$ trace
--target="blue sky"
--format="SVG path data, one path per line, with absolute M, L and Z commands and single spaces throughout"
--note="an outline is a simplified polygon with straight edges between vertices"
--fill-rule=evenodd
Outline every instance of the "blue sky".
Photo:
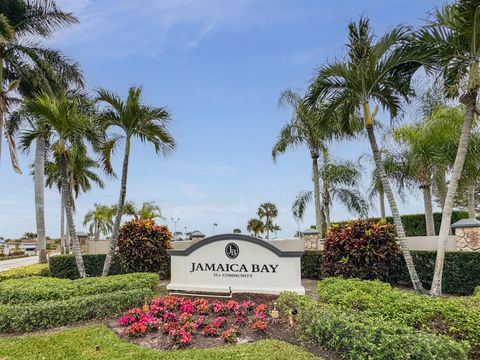
M 80 24 L 58 32 L 50 43 L 81 63 L 89 88 L 104 87 L 112 90 L 124 97 L 129 85 L 143 85 L 145 103 L 168 106 L 173 115 L 171 130 L 178 143 L 178 150 L 167 159 L 155 156 L 153 149 L 140 143 L 133 143 L 127 198 L 136 202 L 157 201 L 167 219 L 180 217 L 179 229 L 200 230 L 210 236 L 213 223 L 219 223 L 216 232 L 231 232 L 236 226 L 245 231 L 247 219 L 254 217 L 259 203 L 267 201 L 275 202 L 279 209 L 278 223 L 282 226 L 281 236 L 292 236 L 298 227 L 291 215 L 290 206 L 299 191 L 311 188 L 309 154 L 304 148 L 287 153 L 274 164 L 271 159 L 271 148 L 281 127 L 289 118 L 289 111 L 277 107 L 278 96 L 284 88 L 304 89 L 314 73 L 314 69 L 325 61 L 342 55 L 347 23 L 363 15 L 370 17 L 377 34 L 398 23 L 420 25 L 430 10 L 441 1 L 381 0 L 290 1 L 284 0 L 178 0 L 174 1 L 152 0 L 57 0 L 62 9 L 73 11 L 80 18 Z M 33 154 L 20 156 L 24 175 L 14 174 L 9 165 L 8 154 L 3 150 L 0 168 L 0 236 L 16 237 L 27 231 L 35 231 L 33 183 L 27 169 Z M 76 219 L 77 229 L 82 231 L 82 218 L 95 202 L 111 204 L 118 202 L 119 180 L 107 179 L 105 190 L 95 189 L 78 197 Z M 46 190 L 46 217 L 47 235 L 59 236 L 60 197 L 56 190 Z M 356 159 L 362 154 L 370 152 L 366 140 L 331 145 L 333 157 L 340 159 Z M 414 193 L 401 208 L 403 212 L 422 212 L 421 198 Z M 334 203 L 332 214 L 334 220 L 350 218 L 346 210 Z M 314 222 L 313 208 L 309 208 L 302 229 Z M 121 153 L 117 153 L 116 169 L 120 170 Z M 377 215 L 378 209 L 372 209 L 370 214 Z

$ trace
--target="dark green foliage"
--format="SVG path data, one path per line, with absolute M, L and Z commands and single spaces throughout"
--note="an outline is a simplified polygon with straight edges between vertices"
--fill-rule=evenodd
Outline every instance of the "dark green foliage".
M 446 252 L 442 284 L 442 291 L 447 294 L 464 295 L 469 295 L 473 294 L 475 287 L 480 286 L 480 253 L 476 252 L 471 252 L 459 251 L 457 252 Z M 436 255 L 436 251 L 411 251 L 415 266 L 422 282 L 425 288 L 430 288 L 435 265 Z M 397 259 L 395 270 L 394 269 L 396 283 L 411 285 L 410 280 L 406 266 L 402 256 Z
M 455 341 L 445 336 L 435 334 L 398 323 L 388 321 L 362 313 L 327 304 L 319 303 L 308 297 L 289 293 L 282 293 L 279 299 L 279 304 L 286 311 L 292 308 L 297 309 L 297 328 L 300 333 L 323 346 L 341 352 L 346 358 L 358 360 L 376 359 L 380 360 L 401 359 L 417 359 L 421 360 L 440 359 L 447 359 L 467 360 L 468 344 Z
M 20 332 L 29 331 L 74 323 L 79 321 L 112 316 L 120 313 L 130 308 L 141 306 L 144 302 L 145 296 L 154 296 L 154 292 L 149 289 L 137 289 L 135 290 L 119 291 L 108 293 L 77 297 L 59 301 L 44 301 L 27 304 L 17 305 L 0 305 L 0 332 Z
M 301 274 L 302 278 L 311 279 L 317 279 L 317 280 L 322 278 L 321 272 L 322 256 L 322 251 L 316 250 L 306 250 L 303 255 L 301 259 Z
M 405 230 L 407 236 L 426 236 L 426 229 L 425 214 L 411 214 L 401 216 L 402 222 L 404 226 Z M 462 211 L 453 211 L 451 222 L 452 224 L 462 219 L 468 218 L 468 212 Z M 437 235 L 440 228 L 442 213 L 434 213 L 434 220 L 435 228 Z M 386 217 L 386 223 L 393 224 L 393 217 Z M 349 221 L 345 221 L 341 222 L 336 223 L 342 225 L 347 223 Z M 380 218 L 371 218 L 375 221 L 380 221 Z
M 53 278 L 49 277 L 39 277 L 31 278 L 27 280 L 21 279 L 6 280 L 0 283 L 0 304 L 19 304 L 30 303 L 49 300 L 64 300 L 72 298 L 100 294 L 105 294 L 117 291 L 123 291 L 139 289 L 149 289 L 154 290 L 158 284 L 158 275 L 151 273 L 133 273 L 131 274 L 110 276 L 106 277 L 96 277 L 74 280 Z
M 123 266 L 126 272 L 154 272 L 159 274 L 163 277 L 169 276 L 170 268 L 169 256 L 167 253 L 167 249 L 171 248 L 172 234 L 166 226 L 159 226 L 151 219 L 142 219 L 138 220 L 133 220 L 126 223 L 121 227 L 118 240 L 119 253 L 122 260 Z
M 74 255 L 59 255 L 49 258 L 49 267 L 51 276 L 64 279 L 78 279 L 79 275 Z M 83 255 L 83 259 L 85 266 L 87 276 L 91 277 L 94 276 L 101 276 L 106 255 L 104 254 L 97 254 L 93 255 Z M 122 265 L 118 257 L 114 257 L 112 263 L 109 275 L 115 275 L 125 273 L 122 267 Z
M 356 279 L 328 278 L 318 283 L 318 302 L 332 304 L 340 308 L 360 312 L 361 315 L 415 328 L 421 328 L 437 333 L 447 335 L 455 339 L 468 341 L 472 348 L 472 354 L 480 355 L 480 301 L 474 297 L 454 297 L 448 298 L 430 297 L 394 288 L 387 284 L 376 281 L 364 281 Z
M 379 279 L 390 282 L 392 265 L 395 261 L 400 252 L 396 239 L 395 231 L 393 225 L 376 222 L 372 220 L 355 220 L 342 225 L 332 225 L 323 241 L 324 247 L 322 258 L 322 270 L 324 276 L 338 276 L 351 277 L 363 279 Z

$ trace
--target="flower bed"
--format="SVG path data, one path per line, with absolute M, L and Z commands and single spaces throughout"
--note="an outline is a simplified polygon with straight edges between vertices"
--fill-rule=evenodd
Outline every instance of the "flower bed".
M 250 300 L 238 301 L 231 299 L 225 301 L 200 298 L 193 299 L 173 296 L 165 296 L 153 300 L 142 308 L 134 308 L 130 310 L 117 320 L 121 327 L 124 335 L 133 338 L 145 337 L 148 333 L 162 333 L 170 339 L 172 348 L 183 348 L 189 346 L 195 338 L 201 337 L 222 339 L 226 343 L 236 343 L 239 335 L 243 333 L 264 333 L 269 326 L 268 315 L 270 306 L 265 303 L 257 303 Z

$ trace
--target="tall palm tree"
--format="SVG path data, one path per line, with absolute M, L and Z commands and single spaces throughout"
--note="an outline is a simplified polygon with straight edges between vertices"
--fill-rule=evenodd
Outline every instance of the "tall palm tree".
M 401 105 L 402 101 L 409 98 L 412 93 L 410 83 L 413 75 L 420 65 L 404 48 L 411 42 L 412 38 L 410 28 L 403 26 L 397 26 L 386 32 L 383 36 L 375 37 L 366 18 L 360 18 L 357 24 L 353 22 L 349 24 L 349 41 L 347 45 L 347 57 L 342 61 L 334 61 L 321 67 L 311 85 L 308 97 L 308 101 L 313 105 L 317 104 L 327 98 L 330 104 L 330 108 L 342 111 L 345 119 L 357 113 L 361 114 L 366 132 L 370 143 L 376 167 L 391 209 L 399 242 L 403 253 L 413 286 L 417 292 L 424 292 L 423 288 L 415 268 L 407 243 L 405 232 L 391 186 L 387 177 L 375 134 L 376 115 L 380 106 L 395 118 L 402 109 Z M 375 104 L 374 110 L 370 107 Z
M 322 164 L 319 170 L 322 181 L 324 185 L 323 199 L 326 223 L 328 229 L 331 223 L 330 214 L 330 209 L 333 203 L 337 200 L 351 213 L 363 217 L 367 216 L 368 206 L 366 201 L 361 195 L 359 189 L 361 181 L 361 170 L 358 165 L 350 161 L 339 161 L 335 162 L 329 162 Z M 295 218 L 302 220 L 306 206 L 311 201 L 312 195 L 312 191 L 304 191 L 299 193 L 292 206 L 292 211 Z
M 25 100 L 25 107 L 27 111 L 38 118 L 38 126 L 36 129 L 25 131 L 22 136 L 22 142 L 23 146 L 28 146 L 35 140 L 40 137 L 46 138 L 47 134 L 45 129 L 49 129 L 48 134 L 51 140 L 51 150 L 55 159 L 58 159 L 60 172 L 62 181 L 62 193 L 71 195 L 71 179 L 68 168 L 71 154 L 76 151 L 83 152 L 87 151 L 86 142 L 91 143 L 94 148 L 98 148 L 102 135 L 93 125 L 92 119 L 80 110 L 78 104 L 67 97 L 53 97 L 49 95 L 38 95 L 34 98 Z M 72 197 L 65 195 L 65 205 L 67 225 L 73 246 L 73 253 L 74 253 L 80 277 L 86 277 L 85 269 L 80 249 L 80 245 L 77 236 L 73 218 Z
M 467 151 L 467 146 L 475 115 L 478 114 L 477 103 L 478 90 L 480 86 L 479 64 L 480 54 L 480 4 L 478 0 L 459 0 L 441 8 L 437 8 L 429 22 L 419 32 L 416 53 L 425 55 L 425 68 L 429 71 L 435 71 L 441 75 L 447 96 L 451 98 L 457 98 L 466 108 L 456 156 L 449 183 L 442 215 L 442 220 L 440 229 L 437 256 L 430 295 L 441 295 L 442 279 L 446 246 L 449 233 L 453 206 Z
M 252 232 L 254 232 L 253 233 L 255 237 L 259 237 L 259 233 L 260 234 L 264 232 L 264 224 L 260 219 L 252 218 L 247 223 L 247 231 Z
M 102 127 L 107 131 L 112 127 L 124 131 L 122 136 L 117 135 L 110 140 L 104 150 L 104 154 L 107 159 L 111 156 L 112 150 L 119 140 L 123 140 L 125 145 L 122 170 L 121 185 L 115 220 L 110 243 L 103 269 L 102 274 L 104 276 L 108 275 L 117 244 L 119 230 L 125 202 L 129 159 L 132 138 L 137 138 L 141 141 L 153 145 L 156 153 L 167 155 L 175 149 L 175 141 L 169 132 L 167 126 L 171 118 L 169 111 L 163 107 L 152 107 L 142 104 L 141 99 L 141 93 L 142 91 L 140 87 L 130 87 L 125 103 L 118 95 L 106 90 L 99 90 L 97 100 L 100 103 L 106 105 L 100 119 Z
M 67 195 L 70 197 L 73 211 L 75 211 L 75 200 L 81 192 L 85 193 L 91 189 L 92 183 L 96 184 L 99 188 L 104 189 L 104 182 L 96 171 L 100 168 L 100 164 L 85 153 L 84 149 L 73 147 L 68 156 L 68 162 L 67 167 L 71 193 Z M 61 212 L 60 227 L 61 225 L 60 237 L 63 251 L 67 253 L 70 251 L 70 238 L 65 239 L 64 233 L 65 220 L 64 222 L 65 210 L 65 197 L 67 194 L 63 192 L 62 183 L 62 176 L 60 164 L 61 162 L 59 158 L 55 158 L 45 163 L 46 186 L 51 187 L 56 185 L 61 195 Z
M 94 209 L 87 212 L 84 219 L 83 225 L 88 226 L 90 234 L 94 234 L 95 241 L 98 241 L 100 238 L 100 234 L 107 235 L 110 233 L 113 227 L 113 217 L 115 213 L 114 208 L 110 206 L 94 203 Z
M 61 11 L 52 0 L 2 0 L 0 4 L 0 155 L 1 153 L 1 138 L 4 133 L 9 147 L 12 166 L 17 173 L 21 173 L 16 156 L 16 151 L 12 135 L 4 126 L 5 117 L 7 110 L 8 100 L 7 96 L 9 92 L 17 88 L 20 81 L 24 81 L 29 69 L 28 64 L 34 63 L 38 70 L 38 75 L 46 76 L 50 71 L 52 65 L 59 67 L 68 75 L 72 68 L 60 52 L 48 48 L 39 43 L 39 39 L 49 38 L 55 30 L 65 27 L 77 22 L 76 18 L 70 13 Z M 72 72 L 68 77 L 75 76 Z
M 292 116 L 289 122 L 280 131 L 277 141 L 272 150 L 272 157 L 275 162 L 279 155 L 285 153 L 288 149 L 304 146 L 308 148 L 312 162 L 312 167 L 313 195 L 315 204 L 316 226 L 317 230 L 321 231 L 323 218 L 322 213 L 321 195 L 318 160 L 321 155 L 327 151 L 328 142 L 335 138 L 340 138 L 353 133 L 353 126 L 348 132 L 340 126 L 338 120 L 338 115 L 336 111 L 326 111 L 327 107 L 323 104 L 313 108 L 309 106 L 299 94 L 289 89 L 282 92 L 279 101 L 279 106 L 289 105 L 292 109 Z
M 269 235 L 270 231 L 274 231 L 275 224 L 274 226 L 273 222 L 273 219 L 277 217 L 278 215 L 278 210 L 275 204 L 268 202 L 261 204 L 258 209 L 257 214 L 261 220 L 265 218 L 265 221 L 263 221 L 264 225 L 264 229 L 266 232 L 266 239 L 269 240 Z
M 476 195 L 477 189 L 477 184 L 480 180 L 480 163 L 478 160 L 480 157 L 480 133 L 477 131 L 471 134 L 468 146 L 467 153 L 461 179 L 459 185 L 459 190 L 464 188 L 467 196 L 466 206 L 468 213 L 470 219 L 476 219 L 477 215 L 475 194 Z M 460 195 L 461 191 L 457 191 L 457 197 Z

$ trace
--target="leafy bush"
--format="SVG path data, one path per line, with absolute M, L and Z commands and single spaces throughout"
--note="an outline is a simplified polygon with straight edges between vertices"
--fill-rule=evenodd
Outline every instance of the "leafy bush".
M 124 267 L 127 272 L 154 272 L 159 273 L 165 276 L 169 273 L 169 256 L 166 250 L 171 247 L 170 242 L 172 238 L 172 234 L 165 225 L 159 226 L 152 220 L 133 220 L 126 223 L 121 227 L 118 242 L 119 252 Z
M 410 214 L 408 215 L 402 215 L 401 217 L 405 230 L 407 236 L 427 236 L 426 231 L 425 214 Z M 462 219 L 468 218 L 468 212 L 464 211 L 453 211 L 452 216 L 451 223 L 454 223 Z M 437 234 L 440 228 L 442 213 L 433 213 L 434 217 L 434 223 Z M 393 224 L 393 218 L 390 216 L 385 218 L 388 224 Z M 352 220 L 336 223 L 342 226 Z M 380 218 L 371 218 L 375 221 L 380 221 Z
M 469 295 L 473 294 L 475 287 L 480 286 L 480 253 L 476 252 L 457 251 L 455 252 L 446 252 L 442 283 L 442 291 L 449 294 L 462 295 Z M 416 269 L 423 284 L 426 288 L 430 288 L 432 280 L 435 265 L 436 255 L 436 251 L 411 251 L 413 259 Z M 405 263 L 403 257 L 399 257 L 396 262 L 396 266 L 393 271 L 396 283 L 411 285 L 409 274 Z
M 322 273 L 321 269 L 322 263 L 322 251 L 318 250 L 306 250 L 301 258 L 301 274 L 302 278 L 311 279 L 322 279 Z
M 49 262 L 49 267 L 51 276 L 63 279 L 76 279 L 80 278 L 74 255 L 57 255 L 59 256 L 50 257 Z M 101 276 L 106 255 L 104 254 L 97 254 L 93 255 L 82 255 L 87 275 L 88 276 Z M 114 275 L 123 274 L 124 270 L 118 257 L 114 257 L 110 270 L 109 275 Z
M 88 278 L 75 280 L 51 278 L 32 278 L 27 281 L 24 279 L 19 279 L 7 280 L 0 283 L 0 304 L 14 304 L 29 303 L 48 300 L 64 300 L 72 298 L 100 294 L 106 294 L 117 291 L 123 291 L 139 289 L 149 289 L 154 290 L 158 284 L 158 275 L 146 273 L 132 273 L 132 274 L 104 277 Z
M 379 318 L 406 326 L 417 328 L 423 328 L 435 332 L 448 335 L 454 338 L 468 341 L 472 346 L 474 352 L 480 355 L 480 302 L 474 298 L 433 298 L 393 288 L 389 285 L 378 281 L 365 281 L 354 279 L 329 278 L 318 282 L 318 293 L 319 301 L 358 311 L 363 315 Z
M 356 220 L 348 223 L 342 226 L 338 225 L 334 225 L 330 228 L 324 241 L 324 248 L 322 256 L 322 268 L 324 276 L 337 276 L 352 277 L 364 279 L 375 279 L 390 280 L 391 276 L 390 272 L 395 261 L 399 253 L 399 247 L 396 241 L 396 236 L 394 228 L 392 225 L 375 222 L 371 220 Z
M 21 267 L 10 270 L 0 272 L 0 282 L 8 279 L 15 279 L 36 276 L 49 276 L 49 269 L 48 264 L 35 264 Z
M 322 345 L 339 351 L 348 358 L 357 360 L 384 359 L 416 359 L 420 360 L 441 359 L 448 359 L 467 360 L 468 344 L 456 341 L 447 337 L 420 330 L 416 330 L 412 327 L 384 320 L 379 317 L 374 317 L 352 311 L 346 310 L 327 304 L 317 304 L 313 299 L 300 295 L 284 293 L 279 297 L 279 304 L 285 309 L 297 308 L 298 330 L 301 334 L 310 338 Z
M 154 292 L 149 289 L 137 289 L 135 290 L 129 290 L 71 298 L 66 300 L 56 301 L 44 301 L 18 305 L 0 305 L 0 332 L 20 332 L 29 331 L 74 323 L 79 321 L 105 317 L 120 313 L 129 308 L 142 305 L 146 296 L 153 296 Z

